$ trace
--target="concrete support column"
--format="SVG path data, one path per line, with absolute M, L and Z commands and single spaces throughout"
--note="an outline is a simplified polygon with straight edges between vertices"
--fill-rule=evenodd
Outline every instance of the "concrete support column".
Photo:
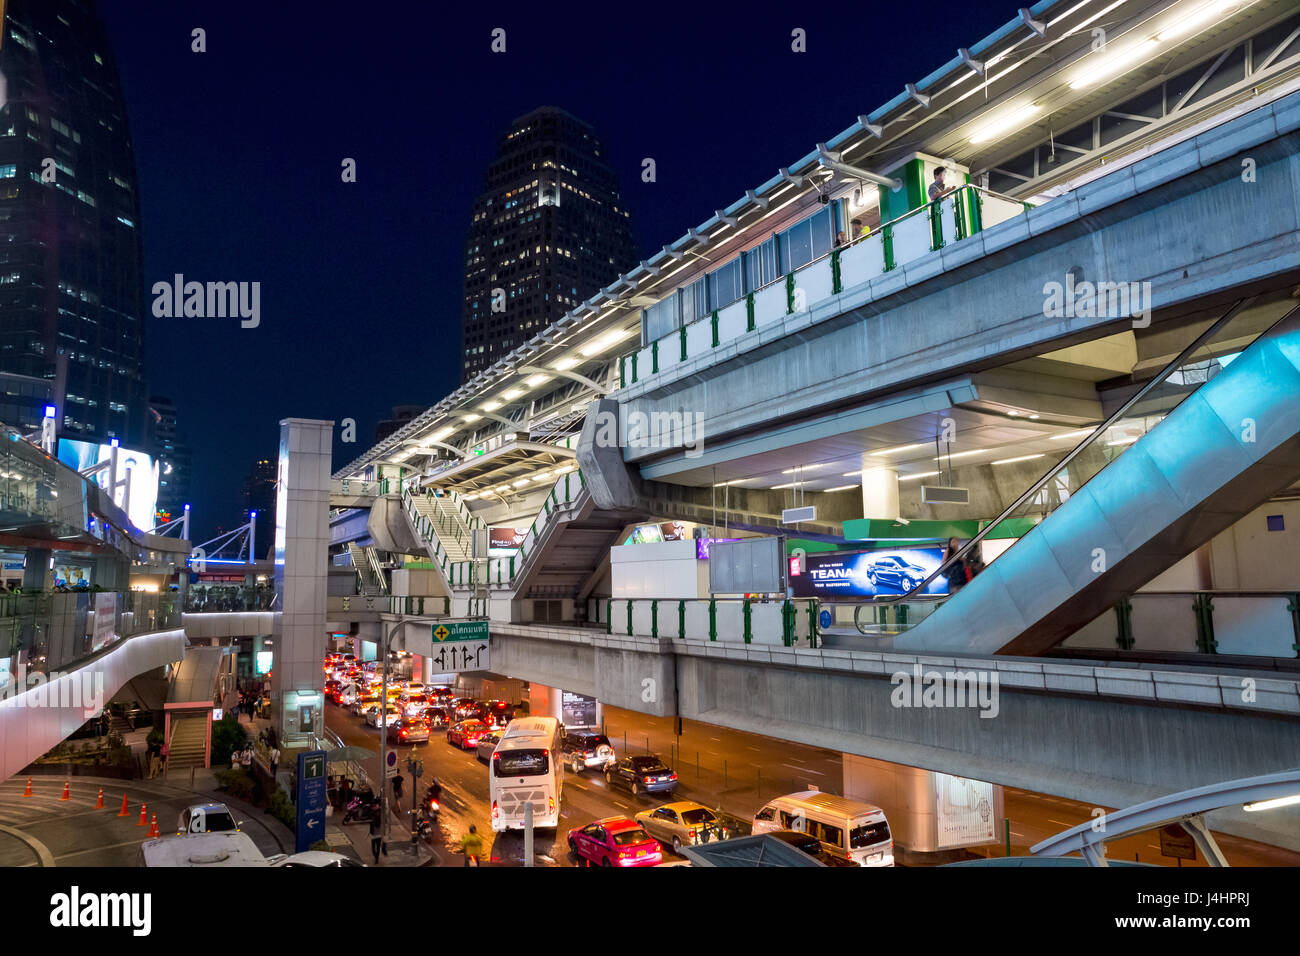
M 896 467 L 882 467 L 879 460 L 869 455 L 863 454 L 861 480 L 863 504 L 863 517 L 867 519 L 884 519 L 893 520 L 899 518 L 899 504 L 898 473 Z
M 275 537 L 275 585 L 282 611 L 273 638 L 272 712 L 282 740 L 287 744 L 302 743 L 323 731 L 323 675 L 321 664 L 327 639 L 326 619 L 329 486 L 333 422 L 290 418 L 281 421 Z

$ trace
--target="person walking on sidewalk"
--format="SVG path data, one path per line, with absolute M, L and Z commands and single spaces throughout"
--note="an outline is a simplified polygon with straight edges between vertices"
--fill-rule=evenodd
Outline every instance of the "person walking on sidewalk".
M 462 837 L 461 846 L 464 856 L 464 866 L 469 867 L 471 856 L 476 867 L 481 865 L 482 841 L 476 830 L 476 826 L 471 824 L 468 832 Z
M 370 825 L 371 848 L 374 861 L 374 865 L 378 866 L 383 842 L 383 824 L 380 816 L 377 811 L 371 818 Z
M 270 751 L 270 775 L 273 781 L 276 776 L 277 767 L 280 756 L 280 751 L 276 748 L 272 747 Z
M 395 802 L 399 807 L 401 801 L 403 785 L 403 778 L 399 772 L 393 777 L 392 782 Z

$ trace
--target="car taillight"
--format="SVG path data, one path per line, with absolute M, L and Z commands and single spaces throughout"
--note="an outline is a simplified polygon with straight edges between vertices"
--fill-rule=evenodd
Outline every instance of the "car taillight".
M 548 797 L 548 813 L 554 813 L 555 809 L 555 802 L 553 797 Z
M 491 807 L 491 814 L 494 819 L 499 817 L 499 809 L 497 801 L 493 801 Z
M 671 774 L 670 775 L 670 779 L 673 780 L 677 780 L 678 778 L 677 774 L 675 772 Z
M 645 776 L 647 777 L 644 777 L 644 781 L 647 785 L 648 784 L 653 782 L 653 778 L 649 776 Z

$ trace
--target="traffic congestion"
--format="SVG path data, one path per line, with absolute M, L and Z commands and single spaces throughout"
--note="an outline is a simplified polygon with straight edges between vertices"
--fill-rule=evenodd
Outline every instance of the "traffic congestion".
M 360 662 L 350 654 L 332 653 L 325 658 L 327 722 L 346 744 L 378 750 L 378 733 L 385 733 L 401 774 L 419 761 L 423 774 L 419 799 L 390 797 L 397 825 L 434 844 L 455 849 L 471 825 L 489 842 L 483 859 L 506 864 L 522 862 L 523 832 L 531 811 L 538 864 L 633 867 L 689 864 L 681 849 L 767 831 L 826 865 L 891 865 L 892 845 L 883 815 L 873 807 L 883 826 L 872 829 L 874 853 L 869 861 L 859 852 L 864 832 L 851 826 L 843 807 L 818 811 L 815 793 L 790 795 L 761 822 L 691 798 L 680 774 L 658 753 L 621 753 L 599 727 L 563 727 L 555 717 L 529 714 L 527 702 L 469 697 L 448 685 L 432 685 L 390 673 L 385 701 L 382 665 L 376 661 Z M 368 823 L 379 810 L 379 797 L 365 784 L 341 780 L 332 794 L 348 825 Z

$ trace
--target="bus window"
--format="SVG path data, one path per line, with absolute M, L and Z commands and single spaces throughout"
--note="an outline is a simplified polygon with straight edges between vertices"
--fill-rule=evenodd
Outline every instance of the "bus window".
M 548 749 L 522 749 L 518 750 L 497 751 L 492 757 L 496 777 L 533 776 L 544 775 L 549 772 L 549 762 Z

